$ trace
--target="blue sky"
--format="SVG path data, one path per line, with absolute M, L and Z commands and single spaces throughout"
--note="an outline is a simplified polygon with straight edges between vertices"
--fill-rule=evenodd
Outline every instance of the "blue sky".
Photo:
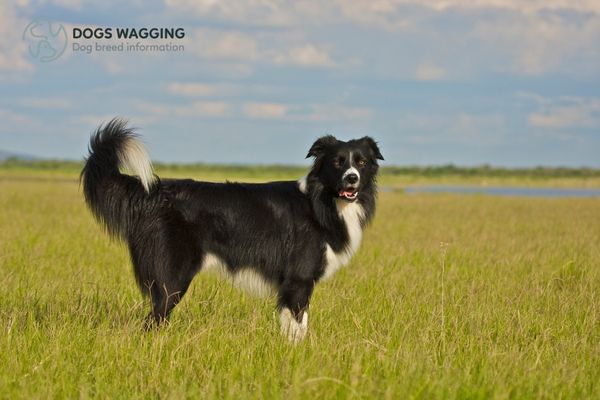
M 407 0 L 309 1 L 251 0 L 247 1 L 177 0 L 153 1 L 19 0 L 0 3 L 0 149 L 46 157 L 80 159 L 85 155 L 89 134 L 99 123 L 117 115 L 125 117 L 141 130 L 153 159 L 172 162 L 269 163 L 301 164 L 312 141 L 322 134 L 333 134 L 342 139 L 370 135 L 379 141 L 388 165 L 438 164 L 520 166 L 600 166 L 600 1 L 474 0 L 414 1 Z M 141 43 L 182 43 L 186 50 L 176 53 L 84 53 L 72 51 L 72 42 L 118 44 L 120 40 L 72 40 L 72 27 L 184 27 L 187 36 L 182 40 L 145 40 Z M 55 61 L 43 63 L 28 54 L 28 42 L 22 39 L 23 30 L 33 18 L 64 25 L 68 34 L 68 50 Z

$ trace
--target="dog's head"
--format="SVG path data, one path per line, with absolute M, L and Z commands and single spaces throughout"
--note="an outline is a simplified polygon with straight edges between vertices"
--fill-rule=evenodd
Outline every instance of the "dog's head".
M 330 135 L 319 138 L 313 145 L 306 156 L 315 158 L 314 165 L 310 174 L 311 178 L 316 178 L 327 192 L 348 202 L 354 202 L 359 196 L 362 190 L 371 190 L 374 185 L 378 167 L 377 160 L 384 160 L 376 143 L 370 136 L 346 142 L 339 140 Z

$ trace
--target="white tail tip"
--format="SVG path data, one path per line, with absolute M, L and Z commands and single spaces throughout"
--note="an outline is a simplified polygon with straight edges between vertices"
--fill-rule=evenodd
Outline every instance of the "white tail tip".
M 129 138 L 121 150 L 119 157 L 121 166 L 133 174 L 138 176 L 146 192 L 149 192 L 150 188 L 155 182 L 155 177 L 148 153 L 142 143 L 138 140 L 134 138 Z

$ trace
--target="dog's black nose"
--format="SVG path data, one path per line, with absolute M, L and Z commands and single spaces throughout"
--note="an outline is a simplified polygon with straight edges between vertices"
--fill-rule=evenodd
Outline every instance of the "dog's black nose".
M 351 184 L 354 184 L 358 182 L 359 178 L 357 174 L 351 173 L 352 174 L 348 174 L 345 179 L 346 179 L 347 182 Z

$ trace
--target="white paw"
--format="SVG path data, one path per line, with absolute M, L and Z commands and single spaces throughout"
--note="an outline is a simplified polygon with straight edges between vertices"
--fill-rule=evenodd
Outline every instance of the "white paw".
M 291 312 L 288 308 L 283 308 L 280 314 L 281 330 L 283 335 L 287 337 L 290 341 L 294 343 L 298 343 L 303 340 L 306 335 L 308 331 L 308 314 L 307 310 L 302 313 L 302 319 L 300 323 L 296 321 Z

